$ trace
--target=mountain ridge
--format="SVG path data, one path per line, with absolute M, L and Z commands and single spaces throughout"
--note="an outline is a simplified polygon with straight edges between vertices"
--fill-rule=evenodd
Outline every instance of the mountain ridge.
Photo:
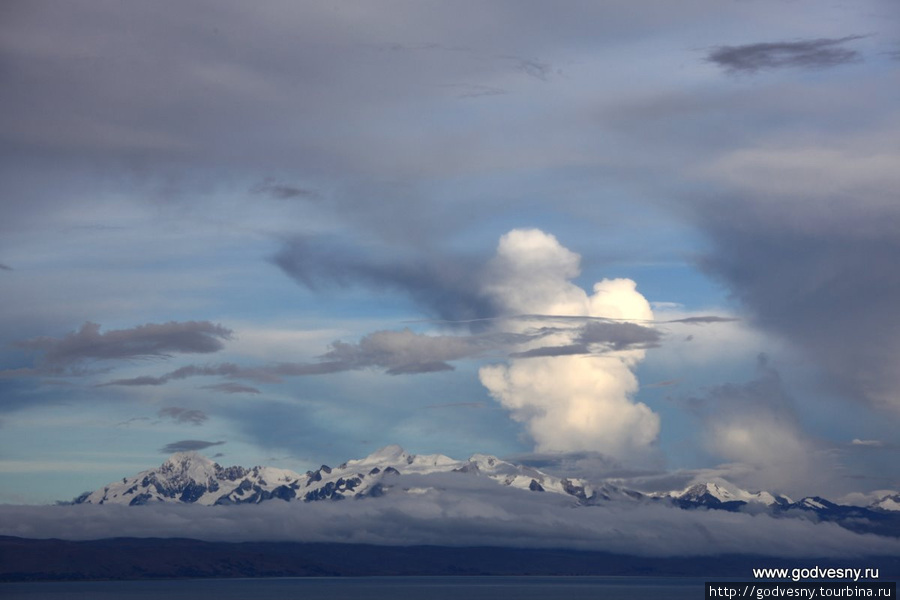
M 349 460 L 336 467 L 325 465 L 302 474 L 287 469 L 259 466 L 248 468 L 238 466 L 224 467 L 196 452 L 174 453 L 158 468 L 146 470 L 75 498 L 73 504 L 125 504 L 133 506 L 160 502 L 208 505 L 253 504 L 274 500 L 308 502 L 371 498 L 392 494 L 416 495 L 436 490 L 431 487 L 422 487 L 421 482 L 410 483 L 411 476 L 451 474 L 489 479 L 498 485 L 519 490 L 523 493 L 550 493 L 571 500 L 573 507 L 611 503 L 667 503 L 684 510 L 722 510 L 736 512 L 766 512 L 774 516 L 802 518 L 833 522 L 855 531 L 900 536 L 900 495 L 887 495 L 864 507 L 844 505 L 816 496 L 807 496 L 795 501 L 787 496 L 766 491 L 749 492 L 723 479 L 694 483 L 681 490 L 648 493 L 626 488 L 606 481 L 594 482 L 579 478 L 559 477 L 526 465 L 519 465 L 487 454 L 474 454 L 463 461 L 439 454 L 419 455 L 409 453 L 396 444 L 379 449 L 360 459 Z

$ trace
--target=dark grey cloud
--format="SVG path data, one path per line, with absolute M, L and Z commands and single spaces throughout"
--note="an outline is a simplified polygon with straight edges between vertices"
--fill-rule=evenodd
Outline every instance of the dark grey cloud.
M 148 376 L 137 376 L 137 377 L 114 380 L 100 384 L 96 387 L 117 386 L 155 386 L 165 384 L 169 379 L 164 377 Z
M 503 351 L 511 345 L 526 342 L 547 335 L 549 331 L 540 331 L 530 334 L 496 333 L 452 336 L 418 334 L 407 328 L 399 331 L 377 331 L 365 336 L 357 343 L 338 341 L 332 343 L 329 350 L 319 357 L 319 362 L 299 363 L 286 362 L 256 366 L 241 366 L 231 363 L 215 365 L 188 365 L 159 376 L 144 376 L 108 381 L 100 386 L 157 386 L 171 381 L 201 376 L 217 376 L 267 383 L 281 382 L 283 378 L 321 375 L 367 368 L 379 368 L 392 375 L 425 373 L 452 370 L 451 361 L 483 356 L 492 351 Z M 260 393 L 254 388 L 230 383 L 207 386 L 218 391 Z
M 159 376 L 142 376 L 112 380 L 99 385 L 98 387 L 115 386 L 151 386 L 162 385 L 171 381 L 203 376 L 219 376 L 238 379 L 245 379 L 263 383 L 277 383 L 282 381 L 282 377 L 316 375 L 332 373 L 347 370 L 351 368 L 344 363 L 332 361 L 315 363 L 284 363 L 255 367 L 244 367 L 231 363 L 223 363 L 216 365 L 188 365 Z
M 523 333 L 497 332 L 462 335 L 428 335 L 415 332 L 408 328 L 399 331 L 385 330 L 367 334 L 355 343 L 336 341 L 330 345 L 330 349 L 319 357 L 319 362 L 301 363 L 286 362 L 259 366 L 241 366 L 231 363 L 215 365 L 188 365 L 159 376 L 143 376 L 106 382 L 100 386 L 154 386 L 190 377 L 215 376 L 271 383 L 280 382 L 282 378 L 321 375 L 367 368 L 378 368 L 390 375 L 409 375 L 454 370 L 450 362 L 494 356 L 528 357 L 599 353 L 613 350 L 644 349 L 657 346 L 662 336 L 655 329 L 637 324 L 590 320 L 582 325 L 563 329 L 555 327 L 541 327 Z M 510 352 L 515 346 L 532 342 L 561 331 L 571 332 L 577 341 L 570 346 L 537 348 L 521 352 Z M 241 392 L 259 393 L 257 389 L 232 383 L 224 383 L 205 387 L 230 393 Z
M 406 374 L 448 370 L 453 369 L 447 362 L 467 358 L 476 357 L 492 350 L 498 350 L 511 340 L 509 334 L 493 335 L 489 334 L 464 336 L 422 335 L 407 328 L 400 331 L 379 331 L 366 335 L 356 344 L 334 342 L 330 351 L 322 357 L 327 360 L 346 364 L 348 368 L 358 368 L 372 366 L 385 368 L 389 374 Z M 521 342 L 529 336 L 516 336 Z
M 161 417 L 166 417 L 180 423 L 189 423 L 198 426 L 205 422 L 209 417 L 202 411 L 194 409 L 189 409 L 173 406 L 162 408 L 157 414 Z
M 195 365 L 190 365 L 179 368 L 165 375 L 166 380 L 179 380 L 196 376 L 214 376 L 219 375 L 226 376 L 231 375 L 240 371 L 241 367 L 233 363 L 222 363 L 217 365 L 205 365 L 201 366 Z
M 371 247 L 351 245 L 322 236 L 316 237 L 296 237 L 286 243 L 272 259 L 275 264 L 301 285 L 316 291 L 357 286 L 380 292 L 395 292 L 405 295 L 428 314 L 444 324 L 469 328 L 474 331 L 484 331 L 493 321 L 508 319 L 554 321 L 564 323 L 607 323 L 593 329 L 603 340 L 584 339 L 584 343 L 607 343 L 615 349 L 640 343 L 653 345 L 659 339 L 653 330 L 600 317 L 553 315 L 505 315 L 494 299 L 484 291 L 492 275 L 484 258 L 449 253 L 425 252 L 410 248 L 401 253 L 378 245 Z M 711 315 L 703 315 L 670 321 L 676 323 L 696 324 L 729 322 L 735 319 Z M 652 337 L 640 341 L 627 339 L 629 334 L 633 336 L 643 333 Z
M 780 373 L 771 365 L 768 357 L 763 353 L 757 356 L 755 379 L 741 383 L 728 383 L 711 386 L 704 397 L 692 397 L 686 400 L 688 406 L 698 414 L 720 416 L 724 413 L 748 413 L 762 411 L 773 413 L 781 421 L 798 422 L 794 409 L 794 402 L 785 389 Z
M 99 324 L 87 322 L 77 331 L 68 334 L 61 338 L 41 337 L 17 342 L 15 346 L 40 353 L 39 363 L 44 367 L 66 367 L 90 360 L 113 360 L 147 358 L 166 358 L 176 353 L 213 353 L 225 347 L 221 341 L 231 339 L 232 330 L 207 321 L 174 322 L 141 325 L 130 329 L 114 330 L 101 333 Z
M 555 72 L 559 72 L 559 70 L 554 68 L 550 63 L 541 60 L 537 58 L 532 58 L 517 56 L 503 56 L 500 58 L 511 61 L 515 69 L 529 76 L 542 81 L 548 81 L 551 75 Z
M 261 194 L 270 196 L 276 199 L 286 200 L 295 199 L 314 199 L 318 198 L 318 194 L 312 190 L 267 179 L 263 182 L 253 187 L 250 191 L 255 194 Z
M 229 394 L 261 394 L 260 390 L 251 386 L 241 384 L 233 382 L 227 382 L 223 383 L 204 386 L 200 389 L 208 389 Z
M 785 42 L 761 43 L 733 46 L 720 46 L 709 52 L 706 59 L 731 72 L 754 72 L 764 69 L 771 69 L 789 67 L 812 68 L 824 68 L 857 61 L 861 59 L 859 52 L 844 46 L 848 43 L 866 37 L 861 35 L 852 35 L 839 38 L 823 38 Z
M 558 321 L 561 325 L 537 327 L 518 333 L 500 331 L 454 335 L 431 335 L 414 332 L 410 329 L 377 331 L 364 336 L 356 343 L 339 341 L 332 342 L 328 351 L 318 357 L 318 362 L 287 362 L 254 366 L 242 366 L 232 363 L 213 365 L 188 365 L 159 376 L 142 376 L 108 381 L 98 386 L 155 386 L 192 377 L 215 376 L 266 383 L 280 383 L 284 378 L 322 375 L 368 368 L 382 369 L 388 375 L 421 374 L 453 370 L 452 361 L 493 357 L 525 358 L 592 354 L 633 349 L 648 349 L 658 347 L 663 337 L 657 329 L 635 323 L 585 317 L 572 317 L 548 315 L 520 315 L 508 318 L 513 321 L 526 320 Z M 561 346 L 545 346 L 517 352 L 516 347 L 559 333 L 571 334 L 574 343 Z M 211 385 L 201 388 L 230 393 L 259 393 L 258 389 L 231 382 Z M 695 322 L 721 322 L 729 319 L 716 317 L 697 317 Z
M 585 324 L 578 337 L 579 341 L 585 344 L 601 344 L 613 350 L 642 349 L 657 347 L 662 339 L 661 333 L 654 328 L 627 322 L 599 321 L 590 321 Z
M 894 407 L 900 406 L 896 394 L 900 381 L 895 359 L 900 353 L 900 322 L 896 318 L 896 308 L 900 303 L 900 277 L 896 274 L 900 258 L 900 239 L 895 235 L 900 222 L 900 212 L 888 206 L 859 211 L 849 198 L 835 198 L 823 222 L 790 223 L 791 218 L 777 210 L 759 210 L 752 199 L 743 206 L 732 204 L 727 212 L 707 213 L 701 221 L 715 248 L 701 260 L 702 269 L 727 284 L 736 299 L 749 310 L 752 323 L 786 337 L 816 361 L 831 389 L 846 397 Z M 778 203 L 788 214 L 793 198 Z
M 226 442 L 222 441 L 212 442 L 200 440 L 183 440 L 170 443 L 159 449 L 159 452 L 163 454 L 172 454 L 178 452 L 199 451 L 211 447 L 225 444 Z
M 149 417 L 134 417 L 118 423 L 115 425 L 127 427 L 134 423 L 147 421 L 151 421 Z
M 13 268 L 5 264 L 1 263 L 0 264 L 0 270 L 10 271 L 14 270 Z
M 656 329 L 634 323 L 595 319 L 584 319 L 588 322 L 572 330 L 575 335 L 574 343 L 560 346 L 546 346 L 509 354 L 513 358 L 523 358 L 565 356 L 585 354 L 597 354 L 610 351 L 619 351 L 633 349 L 646 349 L 659 347 L 663 335 Z
M 445 371 L 450 371 L 455 370 L 453 366 L 444 362 L 421 362 L 406 364 L 388 368 L 385 372 L 389 375 L 401 375 L 431 373 Z
M 540 347 L 519 352 L 510 353 L 510 358 L 534 358 L 543 357 L 566 356 L 590 354 L 591 350 L 587 344 L 571 344 L 560 346 L 548 346 Z
M 405 5 L 403 23 L 361 7 L 344 12 L 307 4 L 248 12 L 241 3 L 228 0 L 211 10 L 172 3 L 109 10 L 97 4 L 51 11 L 29 3 L 9 12 L 0 33 L 7 40 L 5 70 L 9 84 L 0 125 L 5 132 L 6 174 L 17 174 L 3 198 L 19 198 L 7 206 L 14 214 L 0 226 L 13 227 L 13 223 L 37 223 L 66 196 L 55 192 L 67 183 L 78 183 L 90 196 L 95 181 L 129 181 L 123 188 L 133 197 L 165 195 L 190 198 L 197 189 L 208 191 L 213 180 L 232 192 L 275 172 L 278 176 L 260 192 L 282 199 L 311 199 L 313 195 L 343 220 L 397 239 L 445 233 L 454 222 L 471 222 L 471 213 L 458 209 L 461 197 L 450 208 L 419 193 L 415 179 L 481 170 L 488 159 L 509 162 L 504 153 L 476 151 L 457 128 L 436 128 L 425 137 L 415 121 L 441 113 L 447 93 L 441 86 L 462 85 L 460 96 L 473 97 L 501 93 L 506 84 L 537 87 L 559 70 L 549 61 L 562 41 L 547 28 L 548 20 L 566 28 L 566 47 L 574 37 L 595 40 L 600 22 L 607 33 L 617 33 L 613 21 L 634 19 L 625 8 L 580 6 L 578 11 L 547 11 L 538 4 L 524 10 L 515 5 L 469 6 L 464 10 Z M 184 21 L 197 25 L 189 31 L 171 27 L 171 14 L 176 8 Z M 161 105 L 152 93 L 159 89 L 177 90 Z M 508 126 L 500 120 L 487 118 L 501 138 Z M 47 40 L 39 49 L 31 39 Z M 482 196 L 470 204 L 484 206 Z
M 289 276 L 310 289 L 319 290 L 328 287 L 362 286 L 377 291 L 398 291 L 407 295 L 430 315 L 449 320 L 479 319 L 498 315 L 498 309 L 482 290 L 481 275 L 484 261 L 463 257 L 423 256 L 417 252 L 391 253 L 389 249 L 354 247 L 339 243 L 335 239 L 299 237 L 291 240 L 273 257 L 273 262 Z
M 708 324 L 734 322 L 741 320 L 733 317 L 723 317 L 711 315 L 709 316 L 696 316 L 665 321 L 665 323 L 698 324 Z
M 222 363 L 218 365 L 188 365 L 177 369 L 160 376 L 141 376 L 130 378 L 118 379 L 100 384 L 97 387 L 116 386 L 153 386 L 162 385 L 173 380 L 180 380 L 197 376 L 234 376 L 242 371 L 242 367 L 232 363 Z

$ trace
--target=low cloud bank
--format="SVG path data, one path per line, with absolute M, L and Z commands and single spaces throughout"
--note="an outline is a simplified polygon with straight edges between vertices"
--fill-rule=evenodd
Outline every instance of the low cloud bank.
M 0 535 L 81 540 L 115 537 L 177 537 L 216 541 L 284 541 L 457 546 L 478 545 L 596 550 L 643 556 L 710 556 L 731 553 L 795 557 L 846 557 L 900 554 L 899 539 L 854 533 L 833 524 L 720 511 L 683 510 L 664 505 L 635 503 L 598 506 L 575 506 L 568 497 L 500 488 L 493 482 L 451 474 L 404 477 L 397 481 L 397 488 L 415 488 L 423 493 L 405 494 L 396 489 L 379 498 L 309 503 L 273 501 L 257 505 L 203 507 L 192 505 L 153 505 L 134 507 L 107 505 L 45 506 L 0 506 Z

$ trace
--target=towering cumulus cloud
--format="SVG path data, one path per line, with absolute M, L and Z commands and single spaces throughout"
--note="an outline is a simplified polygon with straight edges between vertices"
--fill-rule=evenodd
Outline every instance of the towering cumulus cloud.
M 540 340 L 541 346 L 555 345 L 559 353 L 539 352 L 511 359 L 508 364 L 485 366 L 479 372 L 481 382 L 517 421 L 525 423 L 538 451 L 597 451 L 620 456 L 645 449 L 657 438 L 660 418 L 642 403 L 634 402 L 631 397 L 639 385 L 632 370 L 645 354 L 641 349 L 606 350 L 598 353 L 566 353 L 563 349 L 575 346 L 577 333 L 559 327 L 556 332 Z M 504 323 L 504 327 L 535 328 L 552 326 L 550 317 L 596 317 L 616 320 L 653 320 L 653 314 L 647 301 L 636 289 L 635 283 L 627 279 L 605 279 L 595 284 L 592 295 L 570 281 L 580 274 L 580 256 L 561 246 L 555 237 L 538 230 L 512 230 L 500 239 L 496 255 L 489 266 L 485 291 L 507 316 L 533 315 L 533 320 Z

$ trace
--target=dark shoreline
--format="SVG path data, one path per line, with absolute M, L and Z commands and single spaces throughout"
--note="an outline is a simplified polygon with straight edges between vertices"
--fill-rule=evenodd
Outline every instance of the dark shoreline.
M 221 578 L 408 576 L 476 576 L 481 575 L 699 577 L 735 577 L 751 579 L 753 567 L 878 567 L 881 571 L 881 579 L 895 579 L 900 572 L 900 557 L 876 557 L 845 559 L 805 558 L 801 559 L 746 555 L 728 555 L 701 557 L 643 557 L 582 550 L 486 547 L 406 546 L 381 546 L 357 544 L 279 542 L 213 542 L 176 538 L 117 538 L 83 541 L 23 538 L 0 536 L 0 581 L 74 581 Z

